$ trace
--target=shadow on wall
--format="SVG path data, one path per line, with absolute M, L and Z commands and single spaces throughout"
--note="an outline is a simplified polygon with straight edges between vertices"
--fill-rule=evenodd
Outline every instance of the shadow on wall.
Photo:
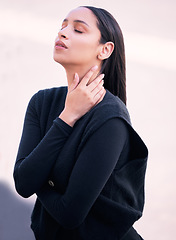
M 30 216 L 32 211 L 33 205 L 28 203 L 26 204 L 21 200 L 17 198 L 8 186 L 7 184 L 0 182 L 0 240 L 33 240 L 35 239 L 33 235 L 33 233 L 30 228 Z

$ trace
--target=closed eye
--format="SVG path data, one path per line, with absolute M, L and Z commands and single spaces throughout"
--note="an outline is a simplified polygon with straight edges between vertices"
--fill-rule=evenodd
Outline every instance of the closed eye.
M 83 33 L 83 32 L 76 29 L 73 30 L 78 33 Z

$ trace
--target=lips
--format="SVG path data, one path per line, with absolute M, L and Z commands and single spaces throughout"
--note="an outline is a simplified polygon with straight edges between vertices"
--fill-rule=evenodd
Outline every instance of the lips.
M 61 41 L 59 40 L 55 42 L 55 47 L 58 48 L 62 48 L 67 49 L 68 47 Z

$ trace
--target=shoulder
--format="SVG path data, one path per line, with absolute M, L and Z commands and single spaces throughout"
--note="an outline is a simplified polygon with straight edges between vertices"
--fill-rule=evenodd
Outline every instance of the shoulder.
M 90 115 L 92 116 L 91 121 L 91 125 L 99 125 L 99 126 L 103 124 L 111 119 L 116 118 L 118 118 L 122 120 L 128 124 L 131 125 L 131 122 L 129 113 L 124 103 L 117 97 L 112 94 L 107 90 L 104 99 L 91 110 Z
M 133 127 L 131 123 L 130 116 L 128 110 L 123 102 L 117 97 L 112 94 L 108 91 L 107 91 L 105 96 L 103 100 L 95 107 L 92 110 L 90 114 L 90 118 L 86 128 L 85 135 L 87 138 L 91 135 L 98 129 L 101 127 L 103 128 L 106 126 L 110 129 L 119 129 L 119 125 L 124 131 L 121 132 L 127 132 L 130 137 L 132 143 L 133 141 L 133 149 L 138 152 L 145 155 L 145 158 L 148 154 L 148 150 L 140 136 L 138 134 Z
M 31 98 L 29 102 L 29 106 L 36 107 L 34 108 L 39 108 L 47 103 L 49 104 L 51 102 L 56 100 L 54 99 L 60 99 L 65 98 L 65 97 L 67 93 L 67 88 L 66 86 L 64 87 L 58 87 L 46 89 L 40 90 L 34 94 Z
M 138 133 L 134 128 L 132 125 L 130 118 L 130 116 L 128 110 L 123 102 L 117 97 L 116 97 L 110 93 L 108 93 L 108 100 L 106 106 L 104 106 L 105 110 L 106 108 L 108 112 L 111 116 L 115 116 L 120 119 L 124 121 L 122 122 L 126 125 L 130 138 L 131 146 L 133 154 L 131 155 L 135 156 L 140 157 L 146 160 L 147 160 L 148 154 L 148 150 L 144 142 Z
M 46 89 L 40 90 L 36 93 L 35 93 L 33 97 L 35 97 L 37 99 L 51 98 L 55 98 L 56 96 L 60 96 L 60 97 L 66 94 L 67 92 L 67 87 L 65 86 L 63 87 L 57 87 Z
M 40 90 L 33 95 L 30 100 L 28 104 L 27 111 L 28 114 L 32 113 L 39 117 L 44 113 L 44 114 L 46 118 L 50 115 L 52 114 L 56 115 L 59 114 L 55 111 L 61 111 L 62 108 L 65 101 L 65 99 L 67 92 L 67 87 L 60 87 L 56 88 L 53 88 Z
M 101 128 L 104 130 L 107 129 L 114 129 L 114 135 L 115 133 L 115 129 L 119 129 L 119 125 L 120 126 L 126 131 L 128 123 L 129 125 L 130 123 L 130 119 L 128 111 L 124 103 L 117 97 L 112 94 L 107 90 L 104 99 L 88 112 L 83 118 L 82 122 L 86 123 L 85 124 L 84 138 L 86 139 L 91 136 L 94 132 Z
M 98 129 L 99 135 L 103 137 L 104 138 L 103 136 L 107 136 L 106 138 L 110 140 L 110 139 L 115 143 L 122 142 L 126 142 L 129 137 L 129 131 L 128 126 L 123 119 L 116 117 L 108 120 Z

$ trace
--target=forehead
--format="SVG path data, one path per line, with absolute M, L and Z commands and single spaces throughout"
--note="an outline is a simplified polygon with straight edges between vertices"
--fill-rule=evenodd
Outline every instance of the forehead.
M 91 27 L 97 27 L 97 20 L 96 16 L 92 13 L 92 11 L 87 8 L 83 7 L 79 7 L 75 9 L 74 9 L 68 13 L 68 16 L 67 14 L 66 19 L 71 21 L 78 20 L 84 21 L 86 23 Z

